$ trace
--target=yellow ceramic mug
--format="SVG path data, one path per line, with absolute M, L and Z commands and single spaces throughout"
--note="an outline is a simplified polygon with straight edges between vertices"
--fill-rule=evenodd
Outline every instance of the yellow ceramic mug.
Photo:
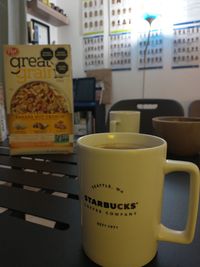
M 111 267 L 137 267 L 145 265 L 153 259 L 157 251 L 158 240 L 187 244 L 191 242 L 194 236 L 198 208 L 199 194 L 199 170 L 195 164 L 181 161 L 166 160 L 166 153 L 167 143 L 162 139 L 155 136 L 133 133 L 104 133 L 84 136 L 78 140 L 78 159 L 80 186 L 81 212 L 81 221 L 83 249 L 90 259 L 102 266 Z M 190 191 L 188 216 L 186 229 L 182 231 L 178 231 L 168 228 L 161 223 L 162 198 L 165 174 L 173 171 L 183 171 L 190 174 Z
M 109 114 L 109 126 L 110 132 L 133 132 L 137 133 L 139 132 L 140 124 L 140 111 L 131 111 L 121 110 L 119 111 L 110 111 Z

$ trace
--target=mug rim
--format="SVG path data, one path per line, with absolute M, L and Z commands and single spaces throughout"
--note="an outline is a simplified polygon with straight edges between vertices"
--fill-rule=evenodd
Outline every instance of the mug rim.
M 108 132 L 106 133 L 95 133 L 83 136 L 78 138 L 77 143 L 77 145 L 86 149 L 96 150 L 101 151 L 110 151 L 123 152 L 121 151 L 128 152 L 150 150 L 158 149 L 159 148 L 163 146 L 167 146 L 167 142 L 162 138 L 154 135 L 137 133 L 127 132 Z M 99 146 L 97 145 L 106 145 L 109 143 L 102 143 L 104 137 L 104 141 L 107 136 L 107 140 L 110 139 L 118 138 L 121 136 L 132 137 L 136 136 L 140 139 L 143 140 L 141 139 L 149 138 L 149 139 L 153 144 L 147 147 L 143 147 L 135 149 L 123 148 L 111 148 L 107 149 Z M 102 141 L 95 144 L 88 143 L 88 139 L 90 142 L 93 138 L 93 142 L 95 137 L 102 137 Z M 129 143 L 123 143 L 125 144 L 123 145 L 127 144 Z M 139 144 L 137 145 L 141 145 L 143 143 Z

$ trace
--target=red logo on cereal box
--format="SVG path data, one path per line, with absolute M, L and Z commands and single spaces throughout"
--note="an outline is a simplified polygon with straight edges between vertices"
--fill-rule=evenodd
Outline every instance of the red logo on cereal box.
M 9 47 L 8 49 L 7 47 L 6 54 L 9 56 L 15 56 L 19 54 L 19 49 L 15 47 Z

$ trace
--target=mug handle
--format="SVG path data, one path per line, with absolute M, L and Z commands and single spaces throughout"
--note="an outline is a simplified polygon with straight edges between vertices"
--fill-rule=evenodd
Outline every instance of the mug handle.
M 117 125 L 119 122 L 120 121 L 114 120 L 110 120 L 110 132 L 116 132 Z
M 183 244 L 187 244 L 191 243 L 194 237 L 196 223 L 198 210 L 199 198 L 199 188 L 200 182 L 199 175 L 199 171 L 198 167 L 194 164 L 189 162 L 171 160 L 167 160 L 165 166 L 164 170 L 165 174 L 172 172 L 178 171 L 182 171 L 186 172 L 191 175 L 190 176 L 190 181 L 189 204 L 188 215 L 187 219 L 186 228 L 182 231 L 170 229 L 162 224 L 160 224 L 158 235 L 158 240 L 163 241 L 174 242 Z

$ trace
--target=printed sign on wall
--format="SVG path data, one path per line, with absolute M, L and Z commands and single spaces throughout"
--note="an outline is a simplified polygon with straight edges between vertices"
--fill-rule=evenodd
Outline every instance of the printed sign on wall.
M 131 0 L 110 0 L 110 33 L 125 32 L 130 32 L 132 27 L 133 11 L 133 1 Z
M 102 34 L 104 31 L 104 0 L 82 0 L 82 27 L 83 35 L 91 35 Z
M 89 70 L 103 68 L 104 66 L 104 36 L 102 35 L 97 36 L 87 37 L 83 38 L 84 59 L 84 68 L 85 70 Z
M 191 22 L 186 22 L 182 23 L 174 24 L 173 35 L 173 41 L 172 62 L 172 68 L 184 68 L 199 67 L 199 62 L 200 54 L 199 56 L 200 46 L 200 21 L 193 21 Z
M 163 36 L 161 30 L 160 30 L 154 29 L 156 30 L 151 30 L 149 34 L 147 33 L 149 32 L 141 33 L 140 34 L 138 42 L 138 69 L 142 70 L 143 69 L 155 69 L 162 68 L 163 66 Z
M 131 44 L 131 33 L 123 33 L 121 34 L 113 34 L 109 36 L 110 42 L 109 48 L 110 68 L 114 70 L 114 69 L 118 70 L 117 69 L 123 70 L 124 69 L 131 69 Z

